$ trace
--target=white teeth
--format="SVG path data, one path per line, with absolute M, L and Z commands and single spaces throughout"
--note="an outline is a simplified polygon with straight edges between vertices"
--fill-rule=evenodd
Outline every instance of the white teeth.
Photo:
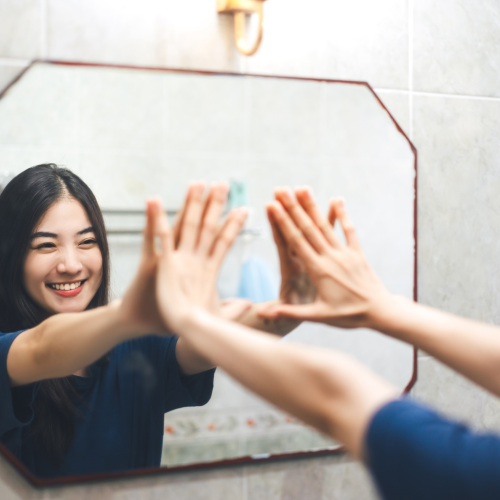
M 50 284 L 49 286 L 57 290 L 64 290 L 66 291 L 73 290 L 81 286 L 82 282 L 80 280 L 80 282 L 61 284 Z

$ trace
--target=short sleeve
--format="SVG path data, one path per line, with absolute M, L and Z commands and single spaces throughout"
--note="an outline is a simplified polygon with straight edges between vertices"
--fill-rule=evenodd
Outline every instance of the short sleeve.
M 375 414 L 367 430 L 365 445 L 367 465 L 371 472 L 382 496 L 386 500 L 491 500 L 500 498 L 500 439 L 497 435 L 474 433 L 464 425 L 448 420 L 430 409 L 407 399 L 402 399 L 388 403 Z
M 0 412 L 0 438 L 4 444 L 7 436 L 12 437 L 14 432 L 31 423 L 33 416 L 32 404 L 40 383 L 30 384 L 11 388 L 7 368 L 7 358 L 11 345 L 15 339 L 22 331 L 18 332 L 4 334 L 0 333 L 0 399 L 1 403 Z
M 135 340 L 121 346 L 121 352 L 120 356 L 124 363 L 125 370 L 131 367 L 134 372 L 141 373 L 142 387 L 154 390 L 163 403 L 161 409 L 163 413 L 179 408 L 205 405 L 210 400 L 213 388 L 214 369 L 191 376 L 182 376 L 179 367 L 176 356 L 176 348 L 178 337 L 174 336 L 150 336 Z
M 210 400 L 212 393 L 215 368 L 195 375 L 185 376 L 181 375 L 175 352 L 177 343 L 178 337 L 172 337 L 166 353 L 166 366 L 168 369 L 165 388 L 165 402 L 164 413 L 168 412 L 177 408 L 195 406 L 203 406 Z

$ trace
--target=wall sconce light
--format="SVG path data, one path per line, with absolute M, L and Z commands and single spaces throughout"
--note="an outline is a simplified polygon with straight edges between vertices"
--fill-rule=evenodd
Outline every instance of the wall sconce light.
M 263 2 L 267 0 L 217 0 L 217 9 L 218 13 L 232 13 L 234 16 L 235 38 L 237 47 L 240 53 L 247 56 L 255 54 L 259 47 L 262 39 L 263 29 Z M 258 14 L 258 33 L 257 38 L 253 45 L 248 44 L 246 38 L 246 15 Z

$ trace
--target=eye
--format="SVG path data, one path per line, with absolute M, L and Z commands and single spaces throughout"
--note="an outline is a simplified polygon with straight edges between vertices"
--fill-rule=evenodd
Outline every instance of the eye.
M 97 243 L 97 242 L 95 238 L 90 238 L 81 242 L 80 245 L 87 246 L 89 246 Z
M 46 242 L 36 246 L 35 249 L 39 250 L 40 249 L 44 249 L 55 248 L 55 244 L 54 243 Z

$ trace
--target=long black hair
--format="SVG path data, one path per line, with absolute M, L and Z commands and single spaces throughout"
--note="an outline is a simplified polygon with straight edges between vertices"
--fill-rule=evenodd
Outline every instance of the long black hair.
M 23 285 L 24 265 L 32 234 L 43 216 L 52 205 L 64 198 L 72 198 L 79 202 L 85 210 L 93 229 L 96 240 L 102 255 L 102 278 L 100 286 L 86 309 L 90 309 L 107 304 L 109 296 L 109 250 L 103 217 L 96 199 L 89 187 L 76 175 L 69 170 L 53 164 L 42 164 L 25 170 L 10 181 L 0 196 L 0 331 L 6 333 L 35 327 L 50 315 L 32 299 Z M 68 377 L 42 381 L 33 405 L 35 416 L 29 430 L 35 446 L 43 451 L 47 458 L 56 465 L 61 463 L 73 440 L 75 434 L 77 413 L 75 403 L 76 393 Z

